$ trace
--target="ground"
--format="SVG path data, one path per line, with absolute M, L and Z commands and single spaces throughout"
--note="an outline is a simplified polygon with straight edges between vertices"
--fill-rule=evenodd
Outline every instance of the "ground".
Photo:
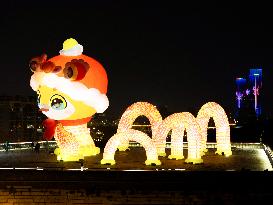
M 102 153 L 93 157 L 86 157 L 83 162 L 83 166 L 89 170 L 102 170 L 100 171 L 111 170 L 153 170 L 164 171 L 161 169 L 168 170 L 174 170 L 176 169 L 188 171 L 230 171 L 251 170 L 255 171 L 272 170 L 272 167 L 263 149 L 251 149 L 243 148 L 245 149 L 232 148 L 232 156 L 227 157 L 214 154 L 215 150 L 216 149 L 210 148 L 206 155 L 202 157 L 205 163 L 199 165 L 187 164 L 184 163 L 185 160 L 171 160 L 166 157 L 159 157 L 162 163 L 162 166 L 146 166 L 144 163 L 146 157 L 144 149 L 140 147 L 135 147 L 130 149 L 130 151 L 120 152 L 117 151 L 115 157 L 116 165 L 101 165 L 100 161 L 102 158 Z M 57 161 L 56 156 L 47 152 L 46 150 L 42 150 L 38 153 L 31 150 L 22 150 L 18 151 L 0 152 L 0 168 L 39 168 L 56 170 L 61 169 L 81 169 L 81 162 L 61 162 Z M 187 156 L 187 149 L 185 149 L 184 153 L 185 159 Z M 167 149 L 167 154 L 168 156 L 171 150 Z

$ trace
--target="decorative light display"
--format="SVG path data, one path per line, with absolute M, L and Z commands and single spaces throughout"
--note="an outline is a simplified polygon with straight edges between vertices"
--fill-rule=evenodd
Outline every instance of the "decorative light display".
M 174 113 L 163 120 L 155 106 L 145 102 L 139 102 L 128 107 L 122 116 L 118 126 L 118 131 L 114 136 L 110 138 L 106 145 L 101 162 L 103 164 L 115 164 L 114 156 L 117 149 L 122 145 L 128 145 L 130 140 L 138 142 L 144 146 L 147 156 L 146 164 L 154 164 L 159 165 L 158 155 L 161 156 L 165 156 L 166 137 L 172 129 L 171 142 L 171 155 L 169 155 L 169 159 L 183 159 L 183 141 L 184 131 L 186 130 L 187 134 L 188 148 L 188 155 L 185 161 L 187 163 L 191 163 L 196 164 L 204 162 L 201 157 L 206 150 L 207 133 L 208 123 L 211 116 L 215 121 L 216 129 L 217 149 L 216 153 L 221 154 L 223 153 L 227 156 L 231 155 L 230 134 L 228 119 L 224 110 L 221 106 L 214 102 L 210 102 L 202 106 L 196 119 L 190 112 Z M 149 136 L 142 132 L 131 128 L 136 118 L 141 115 L 145 115 L 150 120 L 152 131 L 152 140 Z
M 117 133 L 126 131 L 127 130 L 131 128 L 136 118 L 143 115 L 149 119 L 151 125 L 152 133 L 154 133 L 157 128 L 160 124 L 162 120 L 162 118 L 159 112 L 155 106 L 149 103 L 145 102 L 137 102 L 128 107 L 124 113 L 123 114 L 119 122 L 118 127 Z M 118 150 L 123 151 L 127 149 L 129 145 L 129 141 L 124 144 L 123 143 L 119 145 Z
M 38 96 L 38 105 L 40 109 L 49 119 L 44 123 L 47 130 L 44 135 L 46 139 L 50 140 L 54 136 L 56 139 L 58 147 L 55 152 L 58 156 L 56 157 L 65 161 L 72 161 L 81 159 L 85 156 L 95 155 L 99 153 L 99 148 L 95 147 L 94 143 L 90 135 L 90 131 L 87 127 L 87 123 L 96 112 L 101 113 L 108 108 L 109 102 L 106 95 L 108 82 L 106 73 L 102 65 L 92 58 L 82 54 L 83 50 L 83 46 L 79 44 L 75 39 L 70 38 L 65 41 L 59 55 L 47 60 L 47 57 L 44 53 L 42 56 L 31 59 L 30 64 L 30 68 L 33 73 L 31 77 L 30 84 L 33 90 L 37 92 Z
M 219 154 L 226 154 L 224 155 L 229 156 L 233 153 L 231 152 L 230 135 L 230 130 L 228 118 L 223 108 L 218 104 L 214 102 L 209 102 L 204 105 L 201 108 L 198 113 L 197 118 L 196 118 L 199 124 L 201 131 L 202 135 L 201 150 L 205 152 L 206 151 L 207 133 L 208 123 L 210 118 L 212 117 L 215 123 L 216 131 L 216 135 L 217 149 L 216 153 Z
M 141 144 L 144 148 L 146 152 L 147 159 L 145 162 L 146 165 L 160 165 L 161 163 L 158 159 L 156 148 L 151 138 L 146 134 L 140 131 L 132 129 L 127 129 L 126 131 L 117 133 L 109 139 L 104 149 L 103 158 L 101 161 L 101 164 L 111 164 L 111 165 L 115 164 L 115 161 L 114 156 L 117 149 L 119 145 L 125 143 L 129 142 L 129 140 L 135 141 Z
M 243 98 L 243 93 L 237 92 L 236 93 L 237 104 L 238 108 L 241 108 L 241 101 Z
M 169 116 L 163 120 L 160 126 L 159 125 L 154 137 L 153 135 L 153 140 L 157 147 L 159 153 L 165 152 L 166 137 L 170 130 L 172 130 L 171 141 L 171 155 L 168 157 L 171 159 L 184 159 L 183 152 L 183 140 L 184 130 L 188 131 L 187 132 L 188 148 L 188 157 L 184 162 L 197 164 L 198 163 L 202 163 L 201 155 L 200 150 L 201 134 L 199 126 L 195 118 L 191 113 L 187 112 L 180 113 L 176 113 Z
M 67 39 L 63 44 L 63 48 L 58 55 L 48 60 L 45 54 L 30 60 L 30 68 L 33 73 L 31 77 L 30 84 L 33 90 L 37 92 L 38 96 L 38 105 L 40 109 L 49 119 L 45 120 L 44 125 L 46 129 L 44 137 L 49 140 L 55 137 L 58 147 L 55 151 L 58 160 L 71 161 L 75 161 L 81 159 L 85 156 L 97 155 L 100 151 L 95 145 L 90 135 L 90 131 L 87 127 L 87 123 L 96 112 L 101 113 L 108 108 L 109 102 L 106 95 L 108 82 L 106 73 L 103 67 L 95 60 L 87 56 L 82 54 L 84 48 L 74 39 Z M 210 117 L 214 119 L 216 127 L 217 153 L 220 154 L 224 153 L 227 156 L 231 155 L 230 134 L 228 119 L 222 107 L 216 103 L 210 102 L 204 105 L 200 110 L 196 119 L 191 113 L 185 112 L 173 114 L 163 120 L 155 105 L 145 102 L 137 102 L 127 108 L 120 120 L 116 134 L 109 139 L 104 150 L 102 164 L 115 164 L 114 156 L 117 149 L 124 150 L 129 146 L 129 140 L 139 142 L 144 147 L 147 156 L 146 165 L 160 165 L 161 163 L 158 159 L 158 155 L 165 156 L 165 152 L 166 138 L 170 130 L 172 130 L 171 147 L 171 154 L 168 158 L 175 159 L 183 159 L 183 139 L 184 131 L 187 130 L 188 150 L 188 156 L 185 162 L 192 163 L 202 163 L 201 155 L 206 151 L 207 132 L 207 128 Z M 133 122 L 140 116 L 144 116 L 148 118 L 150 122 L 152 131 L 152 139 L 146 134 L 140 131 L 132 129 Z M 258 96 L 258 88 L 255 87 L 254 94 Z M 242 96 L 238 95 L 238 102 L 240 102 Z

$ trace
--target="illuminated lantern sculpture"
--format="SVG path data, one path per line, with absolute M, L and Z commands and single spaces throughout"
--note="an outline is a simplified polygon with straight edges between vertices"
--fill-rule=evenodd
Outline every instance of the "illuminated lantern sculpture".
M 92 58 L 82 54 L 84 48 L 74 39 L 70 38 L 65 41 L 59 55 L 47 60 L 47 57 L 44 53 L 42 56 L 31 59 L 30 63 L 30 67 L 33 72 L 30 82 L 32 89 L 38 93 L 38 105 L 41 111 L 49 118 L 44 123 L 46 130 L 43 136 L 48 140 L 55 137 L 58 147 L 55 151 L 57 155 L 58 160 L 73 161 L 81 159 L 85 156 L 97 155 L 100 149 L 96 147 L 90 135 L 90 131 L 87 127 L 87 123 L 95 113 L 102 113 L 107 109 L 109 102 L 106 95 L 108 82 L 107 75 L 102 65 Z
M 100 164 L 115 164 L 114 156 L 116 151 L 121 145 L 125 145 L 128 147 L 130 140 L 138 142 L 144 147 L 147 157 L 145 164 L 149 165 L 153 164 L 160 165 L 160 161 L 158 160 L 158 156 L 166 156 L 165 148 L 166 146 L 166 139 L 169 132 L 172 131 L 171 140 L 171 155 L 167 156 L 171 159 L 183 159 L 183 143 L 184 131 L 186 130 L 187 134 L 188 148 L 188 153 L 185 162 L 196 164 L 203 163 L 203 159 L 200 158 L 206 150 L 207 134 L 208 122 L 211 117 L 215 120 L 216 130 L 217 149 L 216 153 L 221 154 L 223 153 L 227 156 L 231 156 L 230 131 L 228 120 L 224 109 L 216 103 L 212 102 L 206 103 L 200 110 L 196 119 L 190 112 L 175 113 L 162 120 L 162 118 L 156 107 L 149 103 L 145 102 L 137 102 L 127 108 L 119 122 L 117 133 L 109 139 L 104 149 L 103 158 Z M 132 126 L 136 118 L 142 115 L 146 116 L 150 121 L 152 132 L 152 139 L 146 134 L 140 131 L 132 129 Z
M 184 162 L 196 164 L 204 162 L 201 158 L 201 132 L 198 124 L 195 118 L 191 113 L 187 112 L 183 112 L 181 113 L 175 113 L 169 116 L 162 121 L 161 125 L 157 129 L 155 133 L 157 133 L 153 136 L 153 140 L 157 147 L 159 153 L 165 152 L 166 138 L 170 130 L 172 130 L 171 141 L 171 155 L 169 155 L 169 159 L 184 159 L 183 152 L 183 142 L 184 130 L 188 131 L 187 132 L 188 150 L 188 157 Z
M 151 165 L 153 164 L 158 165 L 162 164 L 158 159 L 157 150 L 155 145 L 150 137 L 146 134 L 140 131 L 132 129 L 132 126 L 137 117 L 144 116 L 148 118 L 151 124 L 151 127 L 153 134 L 156 130 L 158 125 L 160 125 L 162 118 L 159 112 L 154 105 L 146 102 L 137 102 L 128 107 L 122 116 L 119 122 L 118 127 L 117 133 L 109 139 L 104 149 L 103 158 L 101 161 L 101 164 L 115 164 L 114 156 L 116 150 L 123 151 L 127 149 L 129 145 L 129 141 L 135 141 L 141 144 L 144 148 L 146 152 L 147 158 L 145 162 L 146 165 Z
M 161 123 L 162 119 L 162 118 L 159 112 L 155 106 L 147 102 L 136 102 L 127 108 L 125 112 L 123 114 L 119 122 L 118 127 L 117 133 L 126 131 L 127 130 L 131 128 L 133 124 L 137 117 L 142 116 L 146 116 L 149 120 L 151 125 L 152 133 L 154 133 L 157 128 L 157 126 Z M 127 149 L 129 145 L 129 141 L 124 144 L 125 143 L 121 143 L 118 147 L 120 151 L 123 151 Z
M 103 158 L 101 161 L 101 164 L 111 164 L 111 165 L 115 164 L 114 156 L 117 149 L 119 145 L 123 143 L 125 144 L 129 142 L 129 140 L 135 141 L 141 144 L 144 148 L 146 152 L 147 159 L 145 162 L 146 165 L 160 165 L 161 163 L 158 159 L 156 148 L 151 138 L 146 134 L 140 131 L 132 129 L 129 129 L 123 132 L 120 132 L 111 137 L 108 141 L 104 149 Z
M 230 130 L 228 118 L 223 108 L 218 104 L 214 102 L 209 102 L 204 105 L 201 108 L 198 113 L 197 118 L 196 118 L 199 124 L 201 131 L 202 135 L 201 150 L 206 153 L 207 132 L 209 120 L 212 117 L 215 123 L 216 131 L 216 135 L 217 149 L 216 153 L 221 155 L 222 153 L 226 156 L 230 156 L 232 154 L 231 150 L 230 135 Z

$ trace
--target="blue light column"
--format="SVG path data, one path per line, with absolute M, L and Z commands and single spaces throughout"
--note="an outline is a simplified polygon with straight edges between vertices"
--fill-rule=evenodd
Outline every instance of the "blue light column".
M 250 83 L 250 87 L 253 98 L 252 103 L 253 101 L 252 106 L 254 109 L 257 117 L 259 117 L 261 114 L 261 97 L 262 79 L 262 69 L 260 68 L 258 69 L 250 69 L 249 78 Z

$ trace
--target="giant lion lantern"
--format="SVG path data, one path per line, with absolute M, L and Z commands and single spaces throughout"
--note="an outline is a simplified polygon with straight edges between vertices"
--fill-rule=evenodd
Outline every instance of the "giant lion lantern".
M 59 147 L 55 150 L 58 160 L 73 161 L 81 159 L 85 156 L 97 155 L 101 151 L 95 145 L 90 135 L 90 131 L 87 127 L 87 123 L 95 113 L 102 113 L 107 109 L 109 102 L 106 95 L 108 82 L 107 75 L 102 65 L 92 58 L 83 54 L 83 46 L 79 44 L 75 39 L 70 38 L 63 42 L 63 48 L 58 56 L 48 59 L 45 54 L 31 59 L 30 64 L 30 68 L 33 73 L 31 77 L 30 84 L 33 90 L 37 92 L 38 98 L 38 104 L 40 111 L 48 117 L 44 122 L 45 131 L 44 136 L 48 141 L 54 137 Z

